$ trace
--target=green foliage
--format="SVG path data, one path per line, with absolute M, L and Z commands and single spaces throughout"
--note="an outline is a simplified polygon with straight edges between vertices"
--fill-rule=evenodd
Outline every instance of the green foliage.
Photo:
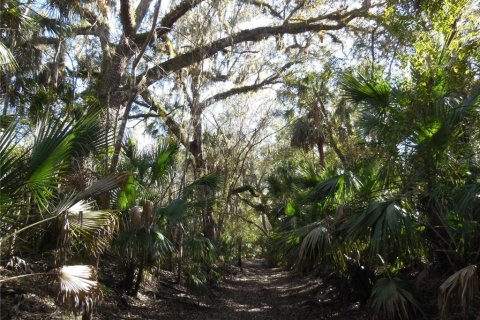
M 124 210 L 129 208 L 135 205 L 137 200 L 137 193 L 138 183 L 135 178 L 134 176 L 129 176 L 127 181 L 118 196 L 118 207 L 120 210 Z
M 323 258 L 331 252 L 331 235 L 328 229 L 321 223 L 315 223 L 302 228 L 302 230 L 299 230 L 299 235 L 304 237 L 300 249 L 299 256 L 299 260 L 304 263 L 307 263 L 307 261 L 314 261 L 318 259 L 318 257 Z M 308 230 L 305 236 L 304 229 Z
M 208 263 L 215 261 L 216 252 L 215 251 L 215 247 L 209 239 L 202 235 L 195 235 L 185 243 L 185 248 L 189 254 L 188 255 L 192 260 L 199 264 Z
M 164 236 L 156 226 L 148 229 L 143 228 L 137 229 L 133 229 L 128 221 L 124 220 L 124 224 L 115 241 L 115 250 L 120 258 L 121 256 L 120 262 L 126 266 L 130 267 L 131 265 L 142 266 L 142 268 L 146 268 L 154 266 L 160 261 L 165 258 L 168 252 L 172 250 L 171 244 L 167 237 Z
M 470 62 L 478 59 L 460 34 L 470 28 L 456 24 L 466 13 L 461 11 L 459 5 L 449 2 L 429 9 L 448 16 L 449 23 L 433 17 L 434 36 L 422 30 L 424 38 L 415 43 L 415 57 L 406 59 L 411 67 L 408 71 L 393 78 L 380 73 L 383 69 L 375 66 L 360 72 L 348 71 L 337 78 L 342 90 L 341 103 L 349 106 L 350 136 L 345 144 L 353 154 L 349 155 L 352 162 L 343 161 L 341 166 L 329 156 L 338 150 L 326 149 L 327 164 L 316 170 L 307 170 L 305 163 L 313 160 L 290 158 L 281 162 L 268 178 L 269 194 L 273 203 L 269 217 L 273 224 L 273 234 L 270 240 L 271 256 L 279 262 L 305 270 L 314 268 L 331 271 L 346 281 L 355 294 L 355 270 L 363 270 L 371 275 L 367 282 L 377 279 L 370 298 L 371 309 L 378 319 L 413 319 L 423 314 L 414 292 L 407 289 L 408 273 L 413 271 L 420 261 L 433 262 L 440 274 L 458 272 L 441 287 L 440 310 L 456 299 L 465 307 L 478 290 L 476 274 L 461 267 L 478 263 L 478 207 L 478 129 L 478 81 L 470 77 L 474 68 Z M 458 60 L 468 57 L 472 60 L 456 66 Z M 384 273 L 395 277 L 379 278 Z
M 420 305 L 415 299 L 402 280 L 398 278 L 380 278 L 376 283 L 372 291 L 371 306 L 375 315 L 376 319 L 409 319 L 421 313 Z
M 386 201 L 388 202 L 374 203 L 368 205 L 362 214 L 357 217 L 353 217 L 347 232 L 351 237 L 358 238 L 364 236 L 368 236 L 372 251 L 376 254 L 378 253 L 383 254 L 393 251 L 399 254 L 405 254 L 415 249 L 413 239 L 415 236 L 415 227 L 410 219 L 411 214 L 401 207 L 397 201 Z
M 272 56 L 272 66 L 287 59 L 283 72 L 292 65 L 306 61 L 310 63 L 254 83 L 257 90 L 271 80 L 284 105 L 287 122 L 286 128 L 279 127 L 280 117 L 261 119 L 253 132 L 245 134 L 258 120 L 239 123 L 240 131 L 221 129 L 222 122 L 238 125 L 230 114 L 214 117 L 217 132 L 203 122 L 204 113 L 180 118 L 181 100 L 199 102 L 198 111 L 223 95 L 215 95 L 202 102 L 195 99 L 219 86 L 203 86 L 199 79 L 224 78 L 221 73 L 249 61 L 243 53 L 235 53 L 239 58 L 232 64 L 205 63 L 202 70 L 188 69 L 158 86 L 152 86 L 150 67 L 159 68 L 158 45 L 146 45 L 138 68 L 132 66 L 131 37 L 113 37 L 105 42 L 114 3 L 102 1 L 29 1 L 7 0 L 0 3 L 0 72 L 2 112 L 0 119 L 0 238 L 3 256 L 26 252 L 53 257 L 55 285 L 66 309 L 77 310 L 99 297 L 93 267 L 70 268 L 59 264 L 88 255 L 96 257 L 111 247 L 125 275 L 124 288 L 135 294 L 145 273 L 156 267 L 167 267 L 189 286 L 206 289 L 218 276 L 216 265 L 219 255 L 233 261 L 242 238 L 245 253 L 258 253 L 251 247 L 259 238 L 272 261 L 305 271 L 316 270 L 340 280 L 348 290 L 340 290 L 342 298 L 366 301 L 356 295 L 370 296 L 370 308 L 377 319 L 411 319 L 422 315 L 418 301 L 429 302 L 409 286 L 420 267 L 428 264 L 433 271 L 432 287 L 430 297 L 438 287 L 439 315 L 448 319 L 457 309 L 445 307 L 457 303 L 465 318 L 478 295 L 478 274 L 480 233 L 479 56 L 479 1 L 401 0 L 375 4 L 366 17 L 356 17 L 346 48 L 332 30 L 313 33 L 308 37 L 284 35 L 282 40 L 290 44 Z M 176 134 L 183 146 L 170 137 L 158 139 L 153 147 L 144 147 L 118 129 L 142 118 L 148 132 Z M 317 24 L 315 6 L 304 2 L 289 18 Z M 167 90 L 172 80 L 175 84 L 165 98 L 167 112 L 150 100 L 146 87 Z M 119 166 L 124 173 L 108 175 L 116 138 L 123 141 Z M 130 69 L 147 74 L 147 84 L 131 91 Z M 127 66 L 116 84 L 105 83 L 115 71 L 115 64 Z M 248 79 L 247 66 L 235 80 L 227 74 L 228 81 L 239 86 Z M 352 43 L 354 49 L 341 57 L 329 49 L 340 45 L 344 51 Z M 192 22 L 188 13 L 175 22 L 181 29 Z M 168 35 L 150 40 L 182 46 Z M 216 55 L 213 49 L 204 59 L 230 59 L 230 54 Z M 133 102 L 131 113 L 122 116 L 120 112 L 129 98 Z M 88 30 L 101 38 L 84 36 L 80 47 L 76 39 Z M 184 93 L 189 99 L 178 98 L 179 89 L 186 84 Z M 79 50 L 80 58 L 72 60 L 71 49 Z M 293 28 L 287 20 L 277 30 Z M 335 14 L 322 16 L 336 20 L 342 9 Z M 235 102 L 236 112 L 247 106 Z M 194 128 L 176 121 L 190 120 Z M 134 30 L 143 32 L 146 20 Z M 359 8 L 346 21 L 364 11 Z M 293 9 L 287 0 L 285 10 Z M 264 129 L 271 123 L 275 130 Z

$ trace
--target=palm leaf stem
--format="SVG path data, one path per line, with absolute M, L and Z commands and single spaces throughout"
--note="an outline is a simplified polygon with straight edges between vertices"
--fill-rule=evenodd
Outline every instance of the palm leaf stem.
M 44 272 L 40 273 L 27 274 L 11 277 L 5 279 L 1 279 L 0 282 L 1 283 L 2 283 L 14 280 L 21 278 L 23 278 L 33 276 L 41 276 L 50 275 L 47 273 Z
M 57 214 L 53 216 L 49 217 L 36 222 L 29 225 L 10 234 L 5 236 L 5 237 L 0 238 L 0 244 L 12 237 L 24 231 L 33 227 L 57 218 Z

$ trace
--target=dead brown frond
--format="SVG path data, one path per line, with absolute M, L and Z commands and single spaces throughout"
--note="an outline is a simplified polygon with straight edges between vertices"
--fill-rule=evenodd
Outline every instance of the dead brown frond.
M 93 266 L 81 265 L 75 265 L 71 266 L 65 266 L 49 271 L 53 278 L 50 283 L 50 287 L 55 298 L 56 304 L 75 314 L 82 313 L 91 313 L 95 303 L 101 298 L 101 292 L 97 280 L 97 275 L 96 270 Z
M 143 207 L 138 206 L 134 206 L 130 211 L 130 225 L 133 231 L 134 230 L 139 230 L 143 225 L 142 217 L 143 215 Z
M 91 202 L 79 201 L 65 211 L 59 218 L 60 230 L 57 247 L 61 251 L 68 251 L 69 245 L 73 240 L 78 240 L 89 252 L 95 256 L 99 255 L 109 246 L 114 234 L 117 230 L 118 224 L 116 215 L 112 212 L 105 210 L 94 210 Z M 63 254 L 63 260 L 59 261 L 65 261 L 65 254 Z
M 457 303 L 459 302 L 462 310 L 466 315 L 469 305 L 478 294 L 479 282 L 478 274 L 476 265 L 470 265 L 458 271 L 449 277 L 439 288 L 438 305 L 440 313 L 442 319 L 446 319 L 448 312 L 448 305 L 452 305 L 453 302 Z
M 143 224 L 146 228 L 150 228 L 152 226 L 154 219 L 154 206 L 152 201 L 146 200 L 143 206 Z

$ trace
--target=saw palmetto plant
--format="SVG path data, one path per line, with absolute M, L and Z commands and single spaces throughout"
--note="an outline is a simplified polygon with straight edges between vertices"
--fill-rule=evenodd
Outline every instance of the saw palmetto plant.
M 57 267 L 47 275 L 57 303 L 68 311 L 89 314 L 100 295 L 95 268 L 88 266 L 67 266 L 69 260 L 74 254 L 97 256 L 108 247 L 117 226 L 116 217 L 111 211 L 98 209 L 90 199 L 124 185 L 128 174 L 118 174 L 95 180 L 80 190 L 73 188 L 68 181 L 71 170 L 70 161 L 73 157 L 77 159 L 86 158 L 104 148 L 106 135 L 100 128 L 98 113 L 73 120 L 66 118 L 40 120 L 31 128 L 15 121 L 0 134 L 0 165 L 2 173 L 0 177 L 1 204 L 0 223 L 2 247 L 8 248 L 6 255 L 15 254 L 19 249 L 38 248 L 44 252 L 52 252 L 55 258 L 52 264 Z M 80 248 L 80 252 L 75 252 L 74 247 Z
M 22 278 L 36 278 L 40 277 L 46 279 L 48 286 L 48 291 L 54 298 L 57 305 L 63 308 L 67 311 L 76 314 L 86 314 L 91 315 L 94 307 L 102 295 L 97 279 L 97 272 L 95 267 L 87 265 L 66 265 L 61 267 L 52 269 L 46 273 L 38 273 L 9 277 L 0 279 L 0 283 L 11 281 Z
M 402 280 L 397 278 L 379 278 L 375 284 L 372 291 L 371 306 L 376 316 L 376 319 L 406 319 L 415 318 L 416 316 L 421 314 L 421 308 L 419 303 L 415 299 Z
M 469 305 L 477 295 L 478 277 L 475 265 L 479 262 L 478 245 L 473 245 L 478 239 L 478 175 L 472 173 L 478 161 L 462 152 L 469 149 L 474 154 L 476 134 L 470 125 L 478 122 L 479 93 L 475 86 L 462 91 L 449 91 L 442 77 L 448 77 L 447 73 L 439 71 L 435 76 L 413 71 L 413 81 L 425 81 L 424 77 L 434 77 L 429 80 L 436 88 L 433 94 L 427 95 L 409 82 L 396 81 L 371 73 L 346 73 L 340 80 L 343 90 L 341 103 L 351 104 L 349 116 L 356 130 L 352 140 L 364 149 L 353 161 L 329 161 L 322 170 L 305 170 L 310 160 L 291 161 L 280 166 L 269 178 L 271 196 L 277 201 L 269 220 L 275 221 L 273 241 L 286 262 L 301 269 L 331 270 L 345 279 L 355 292 L 353 267 L 365 270 L 370 306 L 378 319 L 415 319 L 423 316 L 422 305 L 404 275 L 414 265 L 430 260 L 441 274 L 447 272 L 450 276 L 439 288 L 439 311 L 445 318 L 452 315 L 447 306 L 458 303 L 465 315 Z M 342 154 L 332 149 L 329 154 L 340 158 Z M 386 272 L 390 277 L 379 278 Z M 377 255 L 382 256 L 380 264 Z

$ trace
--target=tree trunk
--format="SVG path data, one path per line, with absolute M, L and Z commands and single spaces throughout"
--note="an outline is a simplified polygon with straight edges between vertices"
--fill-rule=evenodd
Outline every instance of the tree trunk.
M 237 264 L 241 271 L 242 269 L 243 271 L 242 267 L 242 237 L 239 237 L 238 240 L 237 260 Z
M 321 167 L 324 168 L 325 168 L 325 162 L 324 147 L 324 143 L 323 138 L 319 138 L 317 142 L 317 147 L 319 155 L 319 162 Z
M 178 253 L 179 251 L 178 258 L 177 279 L 177 283 L 180 283 L 181 279 L 182 272 L 183 266 L 183 234 L 180 229 L 180 234 L 178 246 Z
M 125 276 L 121 284 L 121 287 L 127 292 L 131 291 L 132 290 L 135 278 L 135 265 L 132 263 L 125 267 Z
M 194 175 L 196 179 L 207 173 L 206 163 L 203 156 L 202 128 L 201 115 L 203 110 L 194 102 L 191 108 L 192 114 L 193 140 L 190 145 L 190 151 L 194 157 L 195 161 L 195 170 Z M 213 216 L 212 208 L 207 204 L 206 204 L 202 214 L 204 236 L 211 241 L 215 241 L 215 222 Z M 211 191 L 208 187 L 204 187 L 201 196 L 206 200 L 213 195 Z

